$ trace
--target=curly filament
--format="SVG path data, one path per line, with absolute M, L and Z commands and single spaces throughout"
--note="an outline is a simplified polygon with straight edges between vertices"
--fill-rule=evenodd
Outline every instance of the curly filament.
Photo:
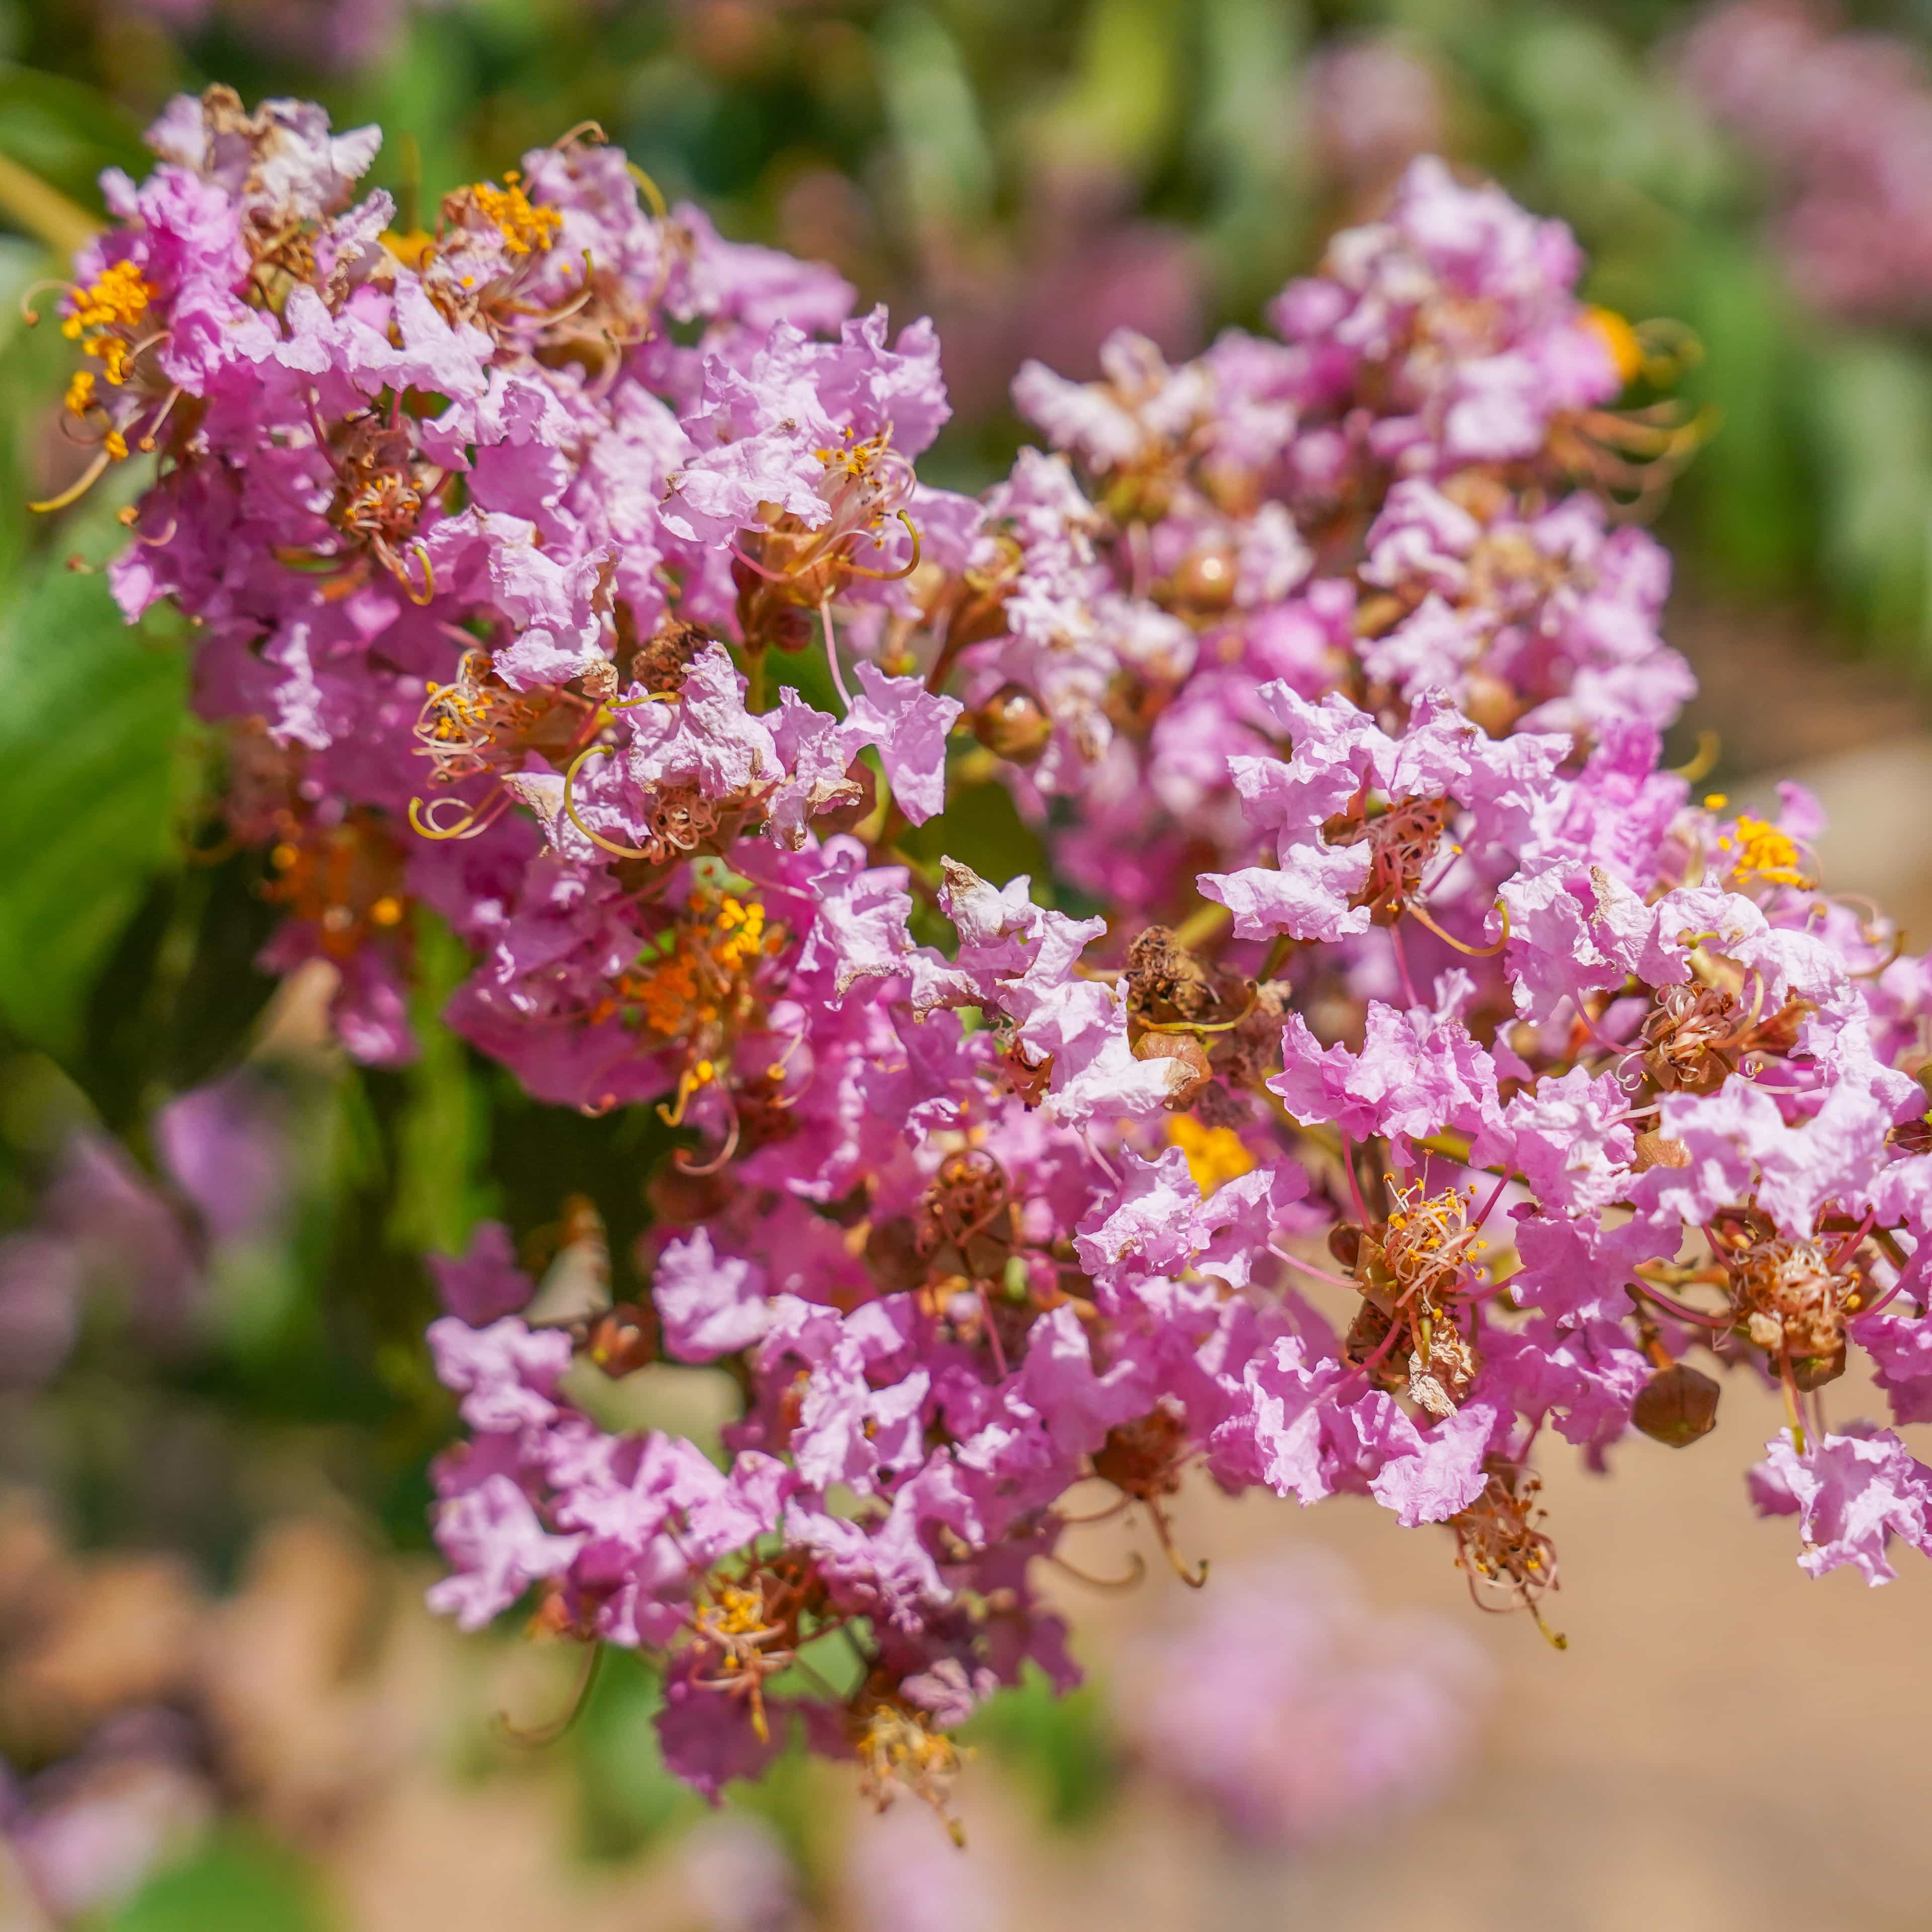
M 1493 956 L 1501 952 L 1508 944 L 1511 933 L 1508 904 L 1499 900 L 1496 904 L 1502 919 L 1502 932 L 1493 943 L 1482 947 L 1472 946 L 1445 932 L 1419 903 L 1412 901 L 1407 903 L 1406 910 L 1442 941 L 1466 956 L 1481 958 Z
M 903 566 L 889 572 L 848 562 L 844 567 L 848 576 L 885 582 L 898 581 L 910 577 L 920 566 L 922 554 L 921 535 L 910 515 L 902 508 L 894 511 L 893 514 L 904 526 L 912 539 L 912 556 Z
M 575 756 L 565 772 L 562 799 L 565 812 L 576 829 L 596 848 L 620 858 L 651 859 L 654 855 L 643 848 L 621 844 L 604 837 L 586 824 L 578 813 L 572 793 L 576 774 L 586 759 L 601 753 L 614 754 L 616 747 L 601 742 L 587 747 Z

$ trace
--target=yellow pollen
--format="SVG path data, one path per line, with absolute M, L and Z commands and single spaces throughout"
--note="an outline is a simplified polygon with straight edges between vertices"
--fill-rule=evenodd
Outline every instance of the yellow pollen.
M 717 1609 L 707 1613 L 703 1620 L 721 1636 L 738 1636 L 754 1634 L 764 1629 L 764 1604 L 760 1594 L 733 1585 L 724 1585 L 719 1592 Z
M 76 416 L 83 416 L 94 404 L 95 377 L 92 371 L 83 369 L 75 373 L 68 386 L 64 400 L 64 406 L 69 412 Z
M 754 901 L 748 907 L 728 896 L 724 899 L 716 923 L 718 940 L 713 947 L 713 956 L 727 970 L 734 970 L 759 953 L 763 942 L 765 914 L 763 906 Z
M 562 225 L 562 214 L 555 208 L 532 203 L 514 172 L 506 177 L 506 185 L 500 188 L 488 182 L 476 184 L 472 191 L 478 209 L 497 227 L 508 249 L 515 255 L 548 250 Z
M 404 910 L 400 900 L 394 895 L 383 895 L 370 905 L 369 916 L 373 924 L 382 927 L 391 927 L 400 923 Z
M 110 457 L 116 460 L 124 460 L 128 453 L 128 446 L 122 434 L 118 430 L 110 430 L 104 440 L 104 446 Z
M 688 958 L 680 954 L 656 963 L 635 985 L 634 991 L 643 1007 L 646 1022 L 653 1030 L 667 1036 L 676 1034 L 681 1029 L 698 992 L 694 964 Z
M 104 334 L 92 338 L 83 345 L 86 353 L 102 362 L 102 373 L 111 386 L 124 386 L 133 367 L 134 357 L 131 346 L 118 335 Z
M 1736 822 L 1735 835 L 1720 839 L 1720 848 L 1735 850 L 1731 875 L 1741 883 L 1756 877 L 1771 884 L 1804 887 L 1810 881 L 1798 866 L 1799 850 L 1790 836 L 1767 822 L 1748 814 L 1741 814 Z
M 1211 1195 L 1222 1185 L 1251 1171 L 1255 1164 L 1252 1155 L 1233 1129 L 1206 1126 L 1189 1114 L 1172 1116 L 1167 1125 L 1170 1143 L 1182 1150 L 1191 1174 L 1204 1196 Z
M 714 903 L 698 892 L 691 896 L 691 910 L 699 916 L 690 925 L 668 928 L 652 941 L 632 968 L 620 976 L 622 996 L 636 1003 L 650 1030 L 668 1038 L 686 1037 L 696 1045 L 696 1032 L 719 1021 L 746 991 L 746 981 L 766 952 L 783 946 L 784 928 L 768 924 L 762 903 L 724 896 Z M 712 1061 L 696 1062 L 686 1078 L 701 1086 L 717 1076 Z
M 1713 811 L 1721 811 L 1727 806 L 1729 802 L 1728 795 L 1720 792 L 1713 792 L 1706 795 L 1702 802 L 1706 808 Z
M 79 340 L 88 329 L 131 326 L 144 315 L 156 291 L 147 283 L 134 263 L 126 260 L 112 264 L 83 292 L 78 307 L 62 322 L 62 333 L 70 340 Z

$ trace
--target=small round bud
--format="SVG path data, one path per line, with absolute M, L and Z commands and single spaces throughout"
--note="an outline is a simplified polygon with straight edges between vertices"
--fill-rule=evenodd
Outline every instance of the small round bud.
M 1352 1222 L 1338 1222 L 1329 1229 L 1326 1243 L 1331 1256 L 1344 1268 L 1353 1270 L 1360 1257 L 1362 1237 L 1361 1230 Z
M 1224 548 L 1195 551 L 1186 560 L 1172 579 L 1172 594 L 1176 601 L 1202 611 L 1216 611 L 1226 608 L 1232 600 L 1237 575 L 1233 557 Z
M 1523 706 L 1508 682 L 1479 668 L 1471 671 L 1466 680 L 1463 710 L 1491 738 L 1498 739 L 1508 736 Z
M 1043 753 L 1052 736 L 1052 724 L 1038 700 L 1021 685 L 1008 682 L 970 715 L 970 728 L 981 743 L 998 756 L 1024 766 L 1035 761 Z
M 1636 1397 L 1633 1412 L 1634 1424 L 1642 1432 L 1673 1448 L 1684 1448 L 1710 1432 L 1715 1424 L 1720 1387 L 1714 1379 L 1684 1364 L 1677 1363 L 1657 1372 Z
M 805 610 L 789 604 L 780 609 L 772 617 L 764 634 L 764 640 L 776 649 L 789 653 L 799 653 L 813 646 L 817 638 L 811 616 Z

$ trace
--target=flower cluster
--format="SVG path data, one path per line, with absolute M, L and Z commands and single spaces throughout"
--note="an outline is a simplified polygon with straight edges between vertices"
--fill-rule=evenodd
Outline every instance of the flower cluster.
M 1776 238 L 1798 290 L 1822 312 L 1853 319 L 1924 323 L 1932 314 L 1932 220 L 1921 188 L 1932 164 L 1932 80 L 1919 50 L 1903 39 L 1876 32 L 1841 33 L 1824 11 L 1786 0 L 1734 0 L 1695 29 L 1684 46 L 1682 64 L 1686 80 L 1720 122 L 1752 149 L 1770 177 L 1778 212 Z
M 951 620 L 974 728 L 1037 814 L 1052 795 L 1079 794 L 1086 808 L 1060 855 L 1067 875 L 1091 892 L 1150 916 L 1176 911 L 1203 847 L 1229 856 L 1245 835 L 1230 764 L 1276 742 L 1260 691 L 1280 682 L 1310 698 L 1340 690 L 1370 712 L 1442 691 L 1490 732 L 1555 728 L 1588 740 L 1629 724 L 1664 724 L 1690 692 L 1688 670 L 1658 634 L 1668 560 L 1642 531 L 1610 521 L 1618 503 L 1653 496 L 1695 440 L 1670 406 L 1614 410 L 1627 376 L 1662 373 L 1669 337 L 1580 304 L 1572 291 L 1582 261 L 1567 229 L 1528 217 L 1494 188 L 1468 188 L 1426 158 L 1408 169 L 1385 220 L 1336 236 L 1322 274 L 1291 284 L 1272 308 L 1279 340 L 1228 332 L 1194 363 L 1171 369 L 1147 342 L 1116 337 L 1100 382 L 1077 385 L 1029 364 L 1015 383 L 1017 401 L 1063 457 L 1028 454 L 988 503 L 995 548 L 972 578 L 1004 586 L 1004 628 L 990 637 L 980 598 L 968 599 Z
M 1537 1608 L 1558 1579 L 1533 1454 L 1551 1432 L 1601 1460 L 1631 1430 L 1682 1444 L 1712 1426 L 1718 1388 L 1692 1354 L 1783 1388 L 1790 1418 L 1759 1484 L 1765 1506 L 1801 1515 L 1810 1565 L 1884 1574 L 1890 1538 L 1932 1546 L 1932 1476 L 1889 1431 L 1826 1424 L 1822 1390 L 1865 1348 L 1903 1420 L 1932 1411 L 1922 1257 L 1932 1197 L 1922 1065 L 1930 982 L 1886 924 L 1812 881 L 1815 810 L 1794 790 L 1772 824 L 1660 769 L 1660 736 L 1690 681 L 1656 631 L 1666 560 L 1623 516 L 1682 452 L 1678 433 L 1612 406 L 1654 355 L 1643 332 L 1578 302 L 1569 235 L 1427 160 L 1276 305 L 1277 339 L 1230 335 L 1184 369 L 1117 338 L 1098 386 L 1024 369 L 1016 392 L 1052 440 L 977 502 L 924 486 L 911 466 L 946 415 L 932 332 L 850 318 L 843 284 L 672 212 L 590 130 L 445 200 L 435 232 L 397 234 L 385 196 L 350 199 L 374 136 L 331 136 L 315 109 L 214 94 L 166 112 L 149 182 L 110 183 L 121 224 L 82 262 L 68 311 L 100 380 L 74 400 L 104 466 L 140 446 L 161 458 L 113 583 L 130 614 L 166 596 L 198 622 L 198 701 L 228 729 L 227 823 L 287 915 L 267 963 L 330 962 L 341 1040 L 366 1060 L 405 1057 L 414 907 L 440 914 L 474 958 L 448 1020 L 542 1100 L 588 1111 L 652 1107 L 677 1145 L 650 1180 L 649 1302 L 610 1306 L 595 1215 L 578 1209 L 541 1286 L 496 1224 L 437 1270 L 447 1311 L 428 1339 L 468 1434 L 438 1465 L 439 1607 L 475 1628 L 530 1597 L 541 1630 L 649 1650 L 662 1665 L 666 1760 L 703 1790 L 755 1772 L 794 1736 L 854 1761 L 870 1796 L 946 1801 L 959 1724 L 1030 1660 L 1063 1685 L 1076 1674 L 1038 1581 L 1071 1514 L 1136 1511 L 1189 1583 L 1169 1509 L 1188 1472 L 1300 1500 L 1366 1495 L 1407 1526 L 1437 1524 L 1480 1604 Z M 1000 882 L 908 855 L 903 834 L 992 779 L 1041 826 L 1054 878 Z M 656 1361 L 722 1368 L 740 1398 L 720 1463 L 689 1440 L 600 1426 L 598 1382 Z M 1084 919 L 1040 902 L 1071 884 L 1103 909 Z

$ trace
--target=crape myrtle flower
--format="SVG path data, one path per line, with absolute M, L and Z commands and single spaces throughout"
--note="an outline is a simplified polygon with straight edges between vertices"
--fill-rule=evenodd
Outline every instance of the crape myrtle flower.
M 1029 1666 L 1073 1684 L 1066 1627 L 1040 1593 L 1070 1522 L 1127 1516 L 1183 1582 L 1214 1587 L 1174 1526 L 1188 1480 L 1316 1502 L 1348 1493 L 1438 1534 L 1479 1606 L 1544 1617 L 1560 1569 L 1536 1458 L 1560 1440 L 1598 1468 L 1633 1432 L 1683 1448 L 1715 1425 L 1724 1372 L 1778 1387 L 1789 1425 L 1757 1490 L 1799 1520 L 1814 1570 L 1925 1540 L 1922 1471 L 1894 1436 L 1825 1412 L 1858 1348 L 1902 1424 L 1932 1412 L 1929 975 L 1882 914 L 1816 879 L 1816 806 L 1794 788 L 1761 818 L 1661 767 L 1660 736 L 1690 686 L 1659 629 L 1668 560 L 1630 523 L 1688 449 L 1688 425 L 1622 403 L 1670 339 L 1582 305 L 1570 235 L 1427 159 L 1274 306 L 1275 336 L 1229 335 L 1181 368 L 1124 334 L 1089 385 L 1028 364 L 1016 393 L 1049 439 L 977 502 L 927 486 L 914 467 L 947 415 L 932 328 L 862 316 L 830 272 L 722 239 L 585 128 L 444 200 L 434 230 L 398 233 L 386 197 L 354 196 L 375 145 L 292 102 L 248 112 L 220 91 L 167 109 L 147 183 L 110 183 L 117 224 L 82 261 L 62 310 L 80 363 L 74 416 L 102 464 L 155 454 L 112 584 L 130 616 L 166 597 L 195 620 L 195 700 L 226 746 L 220 814 L 284 916 L 262 964 L 329 971 L 336 1033 L 364 1061 L 406 1058 L 422 922 L 440 919 L 470 956 L 444 1019 L 538 1100 L 590 1113 L 651 1106 L 677 1144 L 644 1182 L 653 1217 L 634 1258 L 648 1292 L 616 1307 L 592 1202 L 539 1285 L 500 1226 L 434 1266 L 446 1309 L 428 1342 L 463 1430 L 436 1466 L 436 1607 L 472 1630 L 520 1608 L 538 1634 L 647 1652 L 662 1672 L 665 1760 L 705 1792 L 760 1771 L 793 1738 L 850 1762 L 871 1801 L 950 1806 L 962 1721 Z M 736 1392 L 720 1460 L 665 1432 L 604 1429 L 589 1390 L 651 1362 L 711 1371 Z M 993 781 L 1040 830 L 1047 872 L 989 880 L 958 861 L 948 804 Z M 1310 1798 L 1260 1760 L 1229 1768 L 1265 1828 L 1298 1829 Z M 1292 1703 L 1323 1642 L 1315 1618 L 1278 1674 Z M 1395 1796 L 1379 1743 L 1348 1790 Z M 823 658 L 824 710 L 796 688 L 800 653 Z
M 1260 692 L 1279 680 L 1311 700 L 1339 689 L 1376 713 L 1402 714 L 1438 689 L 1494 736 L 1520 728 L 1567 734 L 1580 753 L 1630 726 L 1666 724 L 1690 692 L 1689 671 L 1657 634 L 1669 566 L 1660 547 L 1618 520 L 1652 504 L 1702 432 L 1670 403 L 1613 409 L 1629 382 L 1665 382 L 1688 351 L 1681 336 L 1585 307 L 1572 292 L 1582 259 L 1566 229 L 1529 218 L 1492 188 L 1467 188 L 1426 159 L 1408 170 L 1386 220 L 1337 236 L 1319 274 L 1293 284 L 1271 311 L 1279 339 L 1228 332 L 1194 362 L 1173 368 L 1143 339 L 1119 334 L 1103 350 L 1101 380 L 1076 384 L 1032 363 L 1015 380 L 1015 400 L 1064 458 L 1023 452 L 1008 482 L 989 494 L 981 540 L 958 594 L 940 611 L 940 661 L 964 670 L 970 724 L 1036 818 L 1058 796 L 1078 794 L 1087 810 L 1062 839 L 1068 874 L 1095 896 L 1150 914 L 1204 842 L 1239 863 L 1244 830 L 1232 770 L 1278 735 Z

